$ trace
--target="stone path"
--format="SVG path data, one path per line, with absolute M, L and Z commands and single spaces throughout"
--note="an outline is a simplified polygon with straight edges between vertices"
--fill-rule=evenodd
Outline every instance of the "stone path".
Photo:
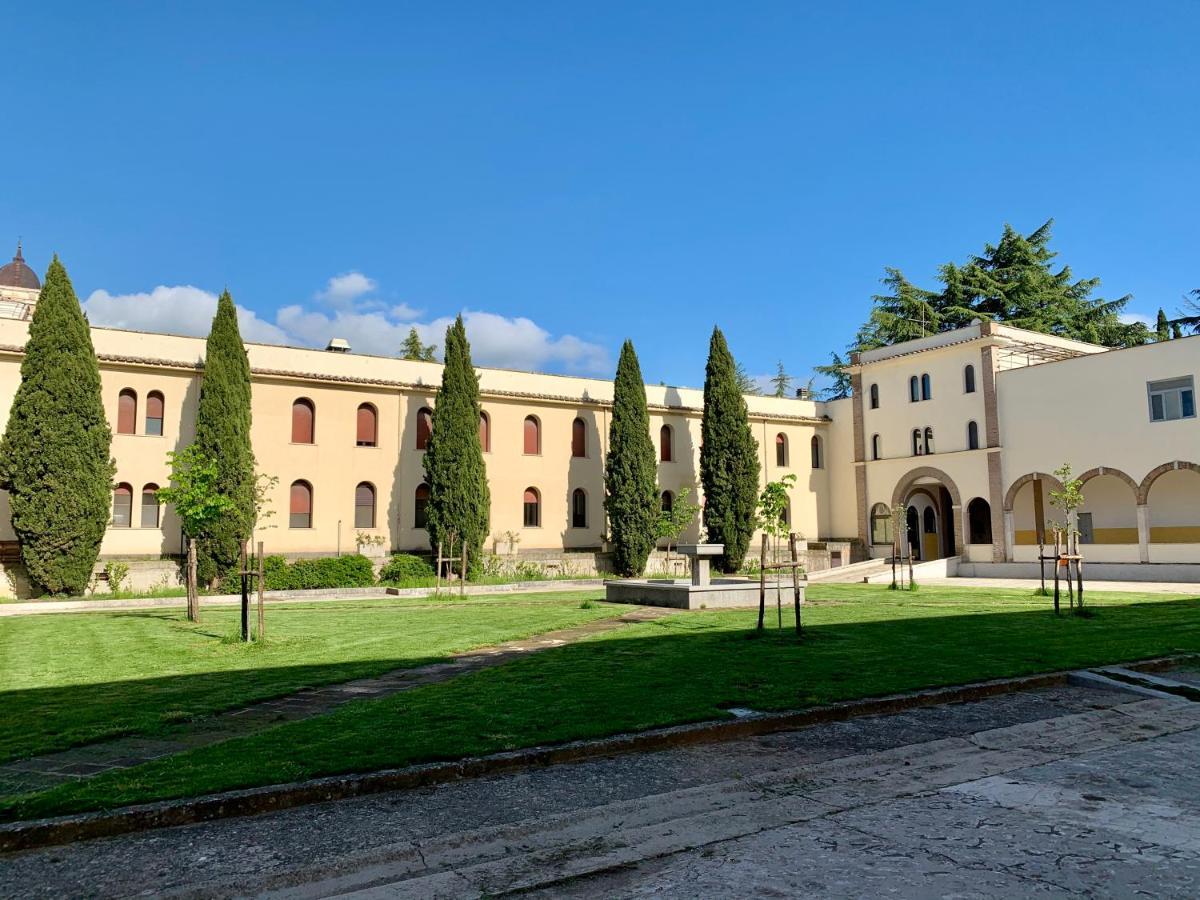
M 502 665 L 518 657 L 572 643 L 585 637 L 617 629 L 629 623 L 649 621 L 676 613 L 680 610 L 636 607 L 616 617 L 591 621 L 581 625 L 468 651 L 433 664 L 392 670 L 377 676 L 315 687 L 176 726 L 156 737 L 135 736 L 112 739 L 0 765 L 0 797 L 46 789 L 68 781 L 80 780 L 108 771 L 133 767 L 151 760 L 238 737 L 283 723 L 323 715 L 352 700 L 381 698 L 424 685 L 446 681 L 471 672 Z
M 828 724 L 740 741 L 597 759 L 283 811 L 7 855 L 0 865 L 0 895 L 29 897 L 96 896 L 474 897 L 526 892 L 538 897 L 666 897 L 829 896 L 870 897 L 1117 896 L 1196 897 L 1200 884 L 1200 703 L 1142 699 L 1114 691 L 1063 687 Z

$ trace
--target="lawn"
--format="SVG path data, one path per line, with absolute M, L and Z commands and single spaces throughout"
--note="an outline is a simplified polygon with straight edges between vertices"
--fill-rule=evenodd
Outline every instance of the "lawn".
M 236 607 L 210 607 L 198 626 L 187 622 L 181 609 L 36 615 L 0 618 L 0 762 L 25 757 L 122 734 L 152 734 L 170 724 L 310 686 L 354 679 L 441 658 L 451 653 L 621 614 L 628 608 L 600 605 L 583 610 L 581 601 L 598 596 L 595 590 L 446 600 L 395 599 L 272 605 L 266 609 L 267 642 L 247 645 L 236 640 L 240 610 Z
M 364 771 L 727 716 L 731 706 L 768 710 L 795 709 L 854 698 L 1065 668 L 1200 651 L 1200 599 L 1178 595 L 1090 594 L 1093 618 L 1055 617 L 1045 601 L 1019 591 L 925 587 L 918 593 L 891 592 L 882 586 L 814 585 L 802 642 L 786 631 L 754 637 L 754 611 L 713 611 L 671 616 L 517 660 L 511 664 L 379 700 L 354 702 L 322 717 L 291 724 L 0 805 L 0 818 L 19 818 L 120 805 L 352 771 Z

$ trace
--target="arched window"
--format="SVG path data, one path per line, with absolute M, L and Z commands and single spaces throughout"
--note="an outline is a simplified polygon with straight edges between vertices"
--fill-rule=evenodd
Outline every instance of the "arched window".
M 579 458 L 583 458 L 587 456 L 586 447 L 586 426 L 584 422 L 581 418 L 575 418 L 572 424 L 572 457 Z
M 967 449 L 971 450 L 975 450 L 979 448 L 979 444 L 978 427 L 976 421 L 969 421 L 967 428 Z
M 924 431 L 924 452 L 926 455 L 933 454 L 934 452 L 933 432 L 931 427 L 926 427 Z
M 923 514 L 923 531 L 927 534 L 936 534 L 937 530 L 936 523 L 936 516 L 932 507 L 925 507 Z
M 531 487 L 524 490 L 523 505 L 523 527 L 532 528 L 540 527 L 540 495 L 537 489 Z
M 525 418 L 523 429 L 524 454 L 529 455 L 539 455 L 541 452 L 540 433 L 540 421 L 534 416 L 530 415 Z
M 117 433 L 122 434 L 136 434 L 137 407 L 137 395 L 135 391 L 127 388 L 120 391 L 118 401 Z
M 311 485 L 307 481 L 299 480 L 292 483 L 290 490 L 289 511 L 289 528 L 312 528 L 313 491 Z
M 415 488 L 414 499 L 414 528 L 421 529 L 427 528 L 428 520 L 427 516 L 430 491 L 428 484 L 422 483 Z
M 292 425 L 291 442 L 295 444 L 313 444 L 315 434 L 315 407 L 312 401 L 306 398 L 300 398 L 294 401 L 292 408 Z
M 363 482 L 358 484 L 355 490 L 355 528 L 371 529 L 375 527 L 376 503 L 376 492 L 374 486 L 367 482 Z
M 922 438 L 922 434 L 920 429 L 914 429 L 912 433 L 912 455 L 915 456 L 921 455 L 923 451 Z
M 931 379 L 928 373 L 921 375 L 921 400 L 929 400 L 932 398 L 931 383 Z
M 822 442 L 820 436 L 814 435 L 811 440 L 810 444 L 811 450 L 811 463 L 813 469 L 819 469 L 823 468 L 823 453 Z
M 143 486 L 141 497 L 140 524 L 141 528 L 158 528 L 160 524 L 160 506 L 157 494 L 159 485 L 150 483 Z
M 909 384 L 910 398 L 910 402 L 918 402 L 920 398 L 919 387 L 919 378 L 915 375 L 910 378 Z
M 871 410 L 879 408 L 879 390 L 877 384 L 871 384 L 869 391 L 869 402 Z
M 132 487 L 126 483 L 119 483 L 114 490 L 113 504 L 112 527 L 127 528 L 131 527 L 132 513 Z
M 877 460 L 881 459 L 881 439 L 879 433 L 872 436 L 871 444 L 872 448 L 872 459 Z
M 977 496 L 968 504 L 969 544 L 992 544 L 992 532 L 990 506 L 987 500 Z
M 893 543 L 894 538 L 892 513 L 885 504 L 877 503 L 871 509 L 871 539 L 873 545 L 889 545 Z
M 976 391 L 975 370 L 973 365 L 967 365 L 964 370 L 964 393 L 973 393 Z
M 356 423 L 356 445 L 362 447 L 377 447 L 378 421 L 377 410 L 372 404 L 364 403 L 357 408 Z
M 671 491 L 665 491 L 661 493 L 660 502 L 660 506 L 662 511 L 668 514 L 673 511 L 674 496 Z
M 164 403 L 164 395 L 158 391 L 151 391 L 147 396 L 146 423 L 144 432 L 148 435 L 159 436 L 163 435 Z
M 671 426 L 664 424 L 660 429 L 660 461 L 665 462 L 673 461 L 674 457 L 673 450 L 673 431 Z
M 775 440 L 775 445 L 776 465 L 779 467 L 788 467 L 788 443 L 786 435 L 782 433 L 777 433 Z
M 481 411 L 479 429 L 479 437 L 482 452 L 490 452 L 490 416 L 485 412 Z
M 587 528 L 587 496 L 585 491 L 581 489 L 575 489 L 572 494 L 572 528 Z
M 423 407 L 418 410 L 416 426 L 416 442 L 415 446 L 417 450 L 426 450 L 432 433 L 433 421 L 433 411 L 427 407 Z

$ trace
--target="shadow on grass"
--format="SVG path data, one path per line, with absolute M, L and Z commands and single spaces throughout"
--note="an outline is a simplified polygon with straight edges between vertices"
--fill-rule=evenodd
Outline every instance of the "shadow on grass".
M 788 630 L 753 635 L 754 611 L 726 611 L 669 617 L 518 659 L 505 665 L 377 700 L 354 701 L 318 718 L 288 724 L 0 806 L 0 818 L 39 815 L 449 759 L 723 717 L 730 706 L 764 710 L 797 709 L 863 697 L 1180 653 L 1200 653 L 1200 600 L 1184 599 L 1097 607 L 1093 618 L 1057 617 L 1043 609 L 965 612 L 918 603 L 840 605 L 809 610 L 805 636 L 799 640 Z M 256 677 L 268 683 L 287 668 L 217 676 L 192 676 L 135 683 L 134 691 L 195 693 L 196 684 L 216 691 L 232 677 Z M 105 704 L 111 684 L 59 693 L 35 690 L 0 696 L 0 703 Z M 298 670 L 313 682 L 339 680 L 351 668 L 317 665 Z

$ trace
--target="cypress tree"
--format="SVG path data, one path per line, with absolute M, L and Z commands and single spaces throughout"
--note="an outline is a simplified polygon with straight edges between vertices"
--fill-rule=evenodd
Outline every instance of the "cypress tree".
M 197 413 L 195 442 L 206 457 L 216 460 L 219 468 L 218 491 L 232 503 L 227 513 L 209 525 L 197 539 L 199 582 L 210 584 L 239 565 L 241 543 L 249 539 L 255 517 L 255 463 L 251 443 L 251 387 L 249 361 L 240 334 L 234 302 L 227 289 L 221 294 L 206 345 L 204 371 Z
M 33 584 L 40 592 L 79 594 L 88 586 L 109 519 L 115 467 L 110 454 L 112 434 L 103 407 L 99 370 L 88 326 L 64 266 L 55 255 L 49 267 L 32 318 L 21 371 L 22 380 L 14 398 L 0 452 L 0 483 L 10 494 L 12 524 L 20 544 L 21 556 Z
M 1156 330 L 1155 339 L 1158 341 L 1165 341 L 1170 339 L 1170 324 L 1163 309 L 1159 308 L 1156 321 Z
M 716 560 L 718 568 L 725 573 L 736 572 L 743 564 L 754 527 L 759 477 L 758 448 L 750 429 L 746 402 L 738 387 L 736 366 L 725 339 L 719 328 L 714 327 L 707 361 L 701 434 L 700 475 L 704 493 L 704 522 L 709 541 L 724 544 L 724 554 Z
M 611 540 L 614 546 L 613 562 L 615 571 L 622 576 L 640 575 L 654 546 L 659 509 L 655 453 L 649 430 L 649 419 L 645 389 L 637 357 L 632 342 L 626 339 L 621 351 L 616 372 L 609 444 L 605 465 L 605 506 Z
M 442 381 L 437 394 L 430 436 L 423 461 L 429 487 L 427 526 L 431 547 L 435 549 L 441 540 L 447 549 L 449 536 L 453 532 L 468 549 L 468 572 L 479 572 L 483 544 L 488 534 L 490 514 L 490 495 L 479 432 L 481 415 L 478 378 L 473 366 L 463 321 L 460 315 L 447 330 Z

